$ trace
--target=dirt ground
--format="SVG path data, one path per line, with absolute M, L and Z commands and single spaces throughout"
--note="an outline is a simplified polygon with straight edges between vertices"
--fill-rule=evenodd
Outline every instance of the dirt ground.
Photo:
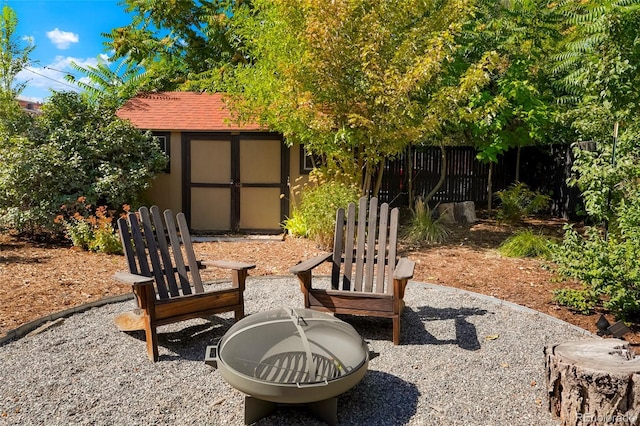
M 589 315 L 577 314 L 552 302 L 553 290 L 578 284 L 562 282 L 539 260 L 507 258 L 497 254 L 496 247 L 519 228 L 498 224 L 494 221 L 485 219 L 471 225 L 451 225 L 452 234 L 446 243 L 422 247 L 402 247 L 402 253 L 417 262 L 414 280 L 459 288 L 492 296 L 522 305 L 553 316 L 593 332 L 600 312 Z M 84 252 L 70 247 L 42 245 L 21 241 L 9 235 L 0 235 L 0 337 L 23 324 L 46 315 L 109 296 L 131 292 L 130 288 L 114 281 L 111 276 L 115 271 L 125 269 L 124 257 Z M 255 262 L 258 266 L 249 274 L 253 276 L 288 275 L 288 269 L 299 261 L 323 252 L 312 242 L 306 239 L 265 237 L 227 241 L 205 242 L 195 244 L 196 253 L 203 259 L 222 259 Z M 563 222 L 558 220 L 532 220 L 521 226 L 538 229 L 554 237 L 561 238 Z M 226 278 L 229 272 L 212 268 L 204 271 L 206 279 Z M 624 337 L 631 342 L 640 342 L 639 333 L 630 333 Z M 607 314 L 607 319 L 613 324 L 614 318 Z

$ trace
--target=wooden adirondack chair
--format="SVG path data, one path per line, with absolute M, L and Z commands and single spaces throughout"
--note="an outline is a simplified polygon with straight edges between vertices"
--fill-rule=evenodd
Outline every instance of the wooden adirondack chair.
M 244 305 L 243 294 L 249 269 L 255 268 L 255 264 L 221 261 L 197 261 L 184 214 L 179 212 L 175 217 L 170 210 L 164 211 L 164 220 L 157 205 L 148 209 L 142 206 L 137 213 L 129 213 L 127 218 L 119 218 L 118 225 L 121 239 L 130 272 L 117 272 L 113 277 L 122 283 L 131 284 L 140 309 L 122 314 L 115 318 L 116 324 L 121 331 L 145 330 L 148 356 L 154 362 L 158 360 L 158 342 L 156 329 L 158 326 L 200 317 L 207 317 L 218 313 L 234 311 L 236 321 L 244 317 Z M 199 270 L 207 265 L 230 269 L 232 281 L 231 288 L 214 289 L 205 293 Z
M 378 198 L 371 198 L 367 210 L 367 197 L 362 197 L 359 202 L 358 216 L 356 221 L 356 206 L 352 202 L 348 207 L 346 215 L 344 209 L 337 210 L 333 253 L 328 253 L 302 262 L 291 268 L 290 272 L 296 275 L 300 282 L 306 308 L 337 313 L 391 318 L 393 322 L 393 341 L 396 345 L 400 343 L 400 319 L 404 304 L 403 297 L 408 280 L 413 277 L 415 262 L 405 258 L 397 259 L 398 208 L 389 211 L 389 204 L 383 203 L 378 211 Z M 312 270 L 326 261 L 333 261 L 330 289 L 312 288 Z

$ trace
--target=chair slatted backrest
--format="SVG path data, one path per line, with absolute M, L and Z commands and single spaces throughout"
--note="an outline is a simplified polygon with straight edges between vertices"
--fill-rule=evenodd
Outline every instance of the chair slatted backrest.
M 393 294 L 393 286 L 385 283 L 392 283 L 397 253 L 397 240 L 399 211 L 396 207 L 390 211 L 388 203 L 383 203 L 378 209 L 378 199 L 362 197 L 359 201 L 357 212 L 355 203 L 350 203 L 346 210 L 342 208 L 337 210 L 333 254 L 332 279 L 332 288 L 338 290 L 372 292 Z
M 157 205 L 150 208 L 141 207 L 137 213 L 131 212 L 126 217 L 118 219 L 118 226 L 128 266 L 131 273 L 154 278 L 157 296 L 161 299 L 204 292 L 202 281 L 199 271 L 200 266 L 195 256 L 185 216 L 182 212 L 174 216 L 170 210 L 165 210 L 162 215 Z

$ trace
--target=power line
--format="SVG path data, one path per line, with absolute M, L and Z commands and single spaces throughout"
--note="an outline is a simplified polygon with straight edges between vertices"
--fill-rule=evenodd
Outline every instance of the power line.
M 49 66 L 45 66 L 42 68 L 52 70 L 58 72 L 68 75 L 70 75 L 77 78 L 77 77 L 75 74 L 68 71 L 59 70 L 51 67 Z
M 53 81 L 57 83 L 74 89 L 78 89 L 78 87 L 69 84 L 55 79 L 43 74 L 39 73 L 28 68 L 25 68 L 25 70 L 37 75 Z

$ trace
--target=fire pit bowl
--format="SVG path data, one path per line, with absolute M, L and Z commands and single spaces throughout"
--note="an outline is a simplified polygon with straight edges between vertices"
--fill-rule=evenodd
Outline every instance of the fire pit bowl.
M 265 408 L 277 404 L 304 404 L 315 403 L 323 411 L 336 409 L 335 397 L 354 387 L 367 374 L 369 351 L 366 343 L 353 327 L 331 315 L 306 309 L 287 309 L 281 308 L 251 315 L 239 321 L 228 330 L 216 345 L 207 347 L 205 362 L 217 368 L 225 380 L 232 386 L 250 396 L 245 403 L 245 422 L 252 423 L 265 415 Z M 335 419 L 336 415 L 330 415 L 328 420 Z

